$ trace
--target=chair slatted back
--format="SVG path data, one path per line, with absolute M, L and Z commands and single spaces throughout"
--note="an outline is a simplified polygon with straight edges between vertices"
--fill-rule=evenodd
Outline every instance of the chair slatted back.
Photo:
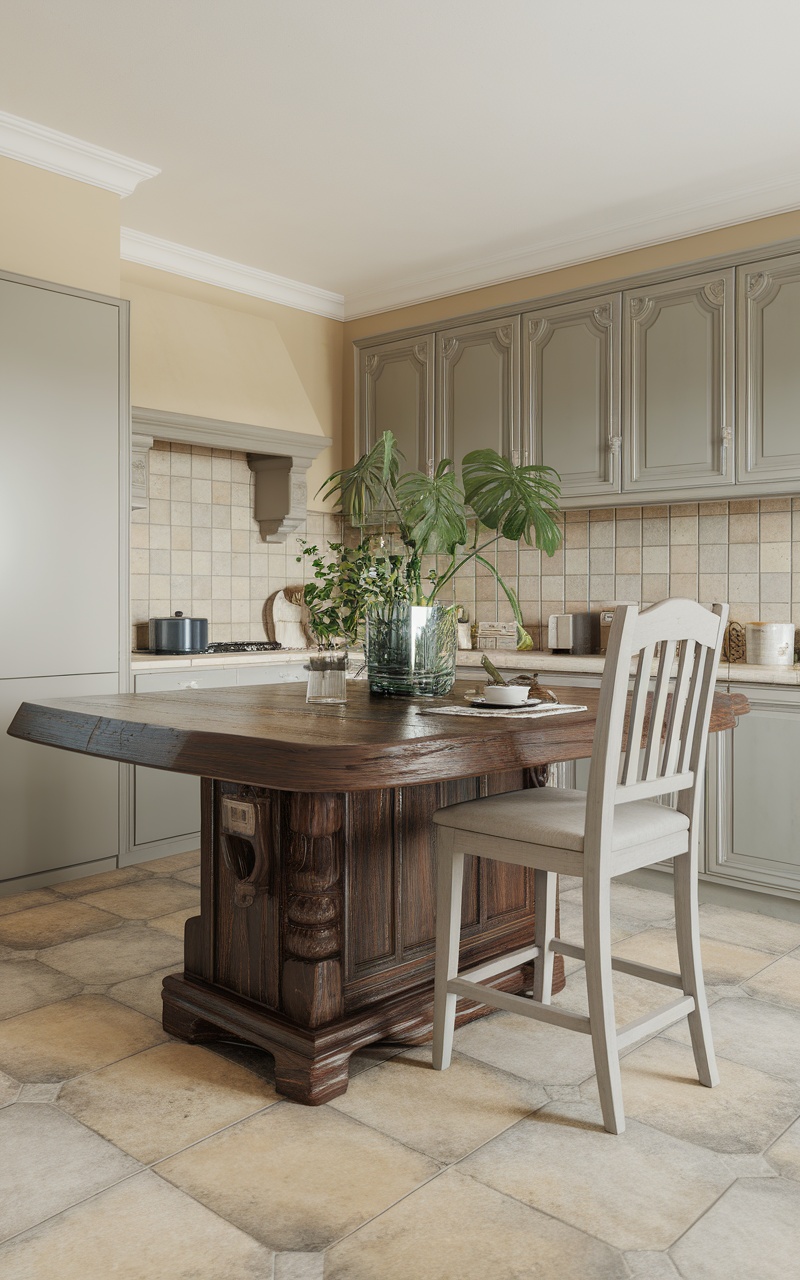
M 634 605 L 618 606 L 610 632 L 587 795 L 587 851 L 591 842 L 600 851 L 609 846 L 614 805 L 679 793 L 678 808 L 694 818 L 704 764 L 709 718 L 729 606 L 718 604 L 709 609 L 693 601 L 672 598 L 641 611 Z M 628 698 L 632 663 L 634 667 L 633 691 Z M 656 665 L 654 688 L 650 690 L 654 661 Z

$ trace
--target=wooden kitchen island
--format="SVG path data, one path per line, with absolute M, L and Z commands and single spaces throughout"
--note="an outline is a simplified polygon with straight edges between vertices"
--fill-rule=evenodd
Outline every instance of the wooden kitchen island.
M 319 1104 L 347 1090 L 350 1054 L 376 1040 L 418 1043 L 431 1034 L 435 896 L 431 817 L 436 808 L 480 796 L 545 784 L 548 763 L 590 756 L 599 694 L 593 689 L 561 689 L 561 701 L 587 705 L 588 711 L 540 719 L 459 717 L 427 714 L 435 700 L 370 697 L 366 684 L 350 682 L 346 706 L 306 705 L 304 686 L 257 686 L 87 698 L 21 706 L 8 731 L 13 736 L 86 754 L 202 776 L 201 911 L 186 923 L 184 971 L 163 980 L 164 1028 L 190 1043 L 237 1036 L 274 1054 L 277 1089 L 300 1103 Z M 533 927 L 533 873 L 524 868 L 468 859 L 462 911 L 462 960 L 471 964 L 531 943 Z M 729 729 L 748 704 L 741 696 L 716 694 L 711 729 Z M 530 971 L 514 968 L 491 982 L 513 992 L 530 985 Z M 472 1005 L 460 1009 L 461 1022 L 489 1011 Z M 563 987 L 563 959 L 556 956 L 555 989 Z M 463 704 L 464 685 L 456 685 L 448 700 Z

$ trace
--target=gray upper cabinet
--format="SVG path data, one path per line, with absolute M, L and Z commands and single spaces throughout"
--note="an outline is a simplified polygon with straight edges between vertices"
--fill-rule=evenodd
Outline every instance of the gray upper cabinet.
M 523 315 L 523 396 L 522 461 L 550 465 L 560 474 L 562 495 L 566 498 L 603 496 L 619 492 L 621 485 L 620 387 L 621 294 L 614 293 L 558 306 L 537 309 Z
M 506 457 L 518 457 L 520 448 L 520 317 L 516 315 L 485 322 L 473 323 L 441 330 L 436 336 L 437 432 L 437 458 L 447 457 L 453 460 L 459 473 L 464 455 L 475 449 L 494 448 Z
M 364 347 L 359 352 L 358 402 L 360 451 L 365 451 L 372 447 L 384 431 L 391 429 L 405 458 L 405 470 L 425 469 L 434 452 L 434 337 L 433 333 Z
M 727 269 L 684 278 L 623 294 L 623 405 L 625 464 L 623 486 L 625 491 L 676 492 L 734 484 L 733 420 L 734 374 L 734 270 Z
M 749 264 L 738 271 L 739 347 L 739 435 L 738 480 L 746 482 L 784 482 L 800 478 L 800 253 Z

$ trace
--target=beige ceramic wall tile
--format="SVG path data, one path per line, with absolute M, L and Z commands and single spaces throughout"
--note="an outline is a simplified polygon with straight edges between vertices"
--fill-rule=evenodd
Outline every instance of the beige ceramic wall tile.
M 160 1174 L 272 1249 L 313 1251 L 324 1248 L 381 1212 L 439 1171 L 435 1162 L 328 1108 L 311 1108 L 284 1104 L 248 1119 L 157 1166 Z
M 52 903 L 0 918 L 0 943 L 18 949 L 28 950 L 45 948 L 73 939 L 85 938 L 89 935 L 111 930 L 120 924 L 120 918 L 109 911 L 96 909 L 93 905 L 58 900 Z
M 689 1047 L 658 1036 L 625 1056 L 622 1062 L 623 1097 L 626 1114 L 673 1136 L 717 1152 L 736 1153 L 760 1153 L 800 1113 L 800 1088 L 723 1058 L 719 1059 L 720 1085 L 710 1089 L 699 1084 L 693 1054 Z M 583 1085 L 582 1091 L 587 1100 L 597 1098 L 595 1081 Z
M 35 960 L 22 958 L 11 961 L 0 961 L 0 1020 L 66 999 L 81 990 L 81 984 Z
M 4 1153 L 0 1175 L 0 1240 L 6 1240 L 139 1170 L 138 1163 L 80 1124 L 52 1106 L 21 1102 L 0 1110 L 0 1149 Z M 63 1274 L 52 1258 L 52 1274 Z M 9 1277 L 16 1273 L 5 1271 Z
M 614 1138 L 601 1129 L 596 1106 L 589 1103 L 554 1103 L 493 1140 L 463 1162 L 460 1169 L 492 1187 L 622 1249 L 667 1249 L 719 1196 L 733 1179 L 720 1157 L 631 1120 L 624 1134 Z
M 44 963 L 85 983 L 105 986 L 181 962 L 182 948 L 179 940 L 152 927 L 141 924 L 128 924 L 115 931 L 89 938 L 80 939 L 49 949 L 38 956 Z
M 529 1280 L 552 1280 L 557 1276 L 586 1280 L 621 1280 L 628 1274 L 620 1255 L 604 1244 L 504 1196 L 455 1171 L 448 1171 L 330 1250 L 326 1257 L 325 1280 L 423 1280 Z
M 704 1280 L 731 1280 L 735 1276 L 751 1280 L 785 1280 L 797 1270 L 797 1224 L 800 1219 L 800 1185 L 778 1178 L 774 1179 L 744 1179 L 736 1183 L 705 1216 L 701 1218 L 673 1249 L 672 1254 L 683 1276 L 700 1277 Z
M 60 1092 L 58 1106 L 135 1158 L 148 1164 L 174 1153 L 241 1119 L 274 1104 L 279 1098 L 274 1088 L 245 1070 L 200 1047 L 168 1042 L 67 1083 Z
M 34 1082 L 60 1081 L 105 1065 L 162 1042 L 167 1036 L 156 1022 L 101 996 L 78 996 L 0 1022 L 0 1067 L 15 1079 Z
M 698 566 L 701 573 L 727 572 L 728 566 L 728 543 L 707 542 L 699 545 Z
M 497 1071 L 466 1057 L 455 1056 L 448 1071 L 436 1072 L 432 1070 L 430 1048 L 406 1052 L 353 1081 L 346 1093 L 331 1104 L 337 1109 L 442 1162 L 457 1160 L 547 1101 L 544 1090 L 528 1081 Z

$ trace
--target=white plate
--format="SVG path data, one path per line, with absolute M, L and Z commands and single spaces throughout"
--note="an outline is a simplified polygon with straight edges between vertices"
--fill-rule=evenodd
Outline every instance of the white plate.
M 471 706 L 478 708 L 507 711 L 519 711 L 539 705 L 544 700 L 537 698 L 528 698 L 525 702 L 518 704 L 506 704 L 491 702 L 484 697 L 477 697 L 469 700 Z

